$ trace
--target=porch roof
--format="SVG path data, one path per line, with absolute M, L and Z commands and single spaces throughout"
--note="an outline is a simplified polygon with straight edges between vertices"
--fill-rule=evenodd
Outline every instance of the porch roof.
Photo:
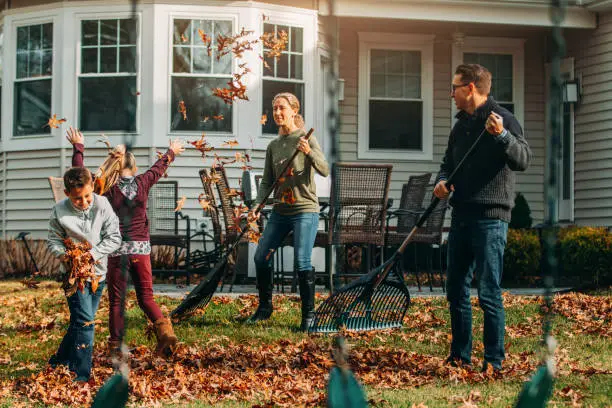
M 429 0 L 425 2 L 421 0 L 380 0 L 376 2 L 369 0 L 335 0 L 335 15 L 343 17 L 384 18 L 446 22 L 479 23 L 544 27 L 552 26 L 549 11 L 549 0 L 532 0 L 528 1 L 512 0 L 494 0 L 490 1 L 474 0 Z M 587 0 L 568 7 L 563 24 L 565 28 L 577 28 L 592 29 L 597 28 L 596 11 L 601 11 L 605 9 L 605 3 L 612 7 L 612 0 Z M 328 2 L 322 0 L 319 4 L 319 14 L 328 15 Z

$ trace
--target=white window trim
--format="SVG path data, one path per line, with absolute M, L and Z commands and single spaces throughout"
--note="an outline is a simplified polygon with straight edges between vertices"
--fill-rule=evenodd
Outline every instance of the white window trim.
M 133 15 L 128 11 L 115 11 L 111 12 L 97 12 L 77 13 L 75 16 L 76 24 L 75 29 L 76 39 L 75 66 L 74 107 L 73 106 L 74 117 L 73 122 L 80 126 L 80 112 L 79 83 L 81 77 L 104 77 L 129 76 L 123 73 L 97 74 L 81 74 L 81 31 L 82 21 L 86 20 L 123 19 L 129 19 Z M 142 9 L 136 12 L 136 70 L 135 74 L 136 78 L 136 89 L 141 91 L 142 87 L 142 28 Z M 83 132 L 85 136 L 90 135 L 99 135 L 101 131 L 106 135 L 122 135 L 129 134 L 136 135 L 140 134 L 141 130 L 140 122 L 142 105 L 141 96 L 136 96 L 136 106 L 135 129 L 133 132 L 100 130 Z
M 304 100 L 300 100 L 301 106 L 300 113 L 306 112 L 306 130 L 316 124 L 317 116 L 315 112 L 315 98 L 317 97 L 315 72 L 319 72 L 319 61 L 317 57 L 317 34 L 318 26 L 316 16 L 316 11 L 297 9 L 293 11 L 284 11 L 270 6 L 266 7 L 259 8 L 266 15 L 266 21 L 262 20 L 262 15 L 258 13 L 259 22 L 257 26 L 258 36 L 263 34 L 264 23 L 289 26 L 302 28 L 303 42 L 302 62 L 303 80 L 286 79 L 287 82 L 298 82 L 304 84 Z M 258 96 L 252 100 L 257 101 L 258 119 L 263 114 L 261 110 L 263 101 L 263 88 L 264 74 L 261 60 L 257 57 L 258 64 L 254 71 L 258 76 Z M 254 145 L 255 149 L 265 149 L 270 141 L 278 135 L 272 134 L 264 134 L 261 129 L 261 125 L 258 124 L 257 138 L 255 138 Z M 270 114 L 267 120 L 273 120 Z
M 358 159 L 368 159 L 406 161 L 433 161 L 433 78 L 434 72 L 433 59 L 434 35 L 384 33 L 358 32 L 359 46 L 358 118 Z M 421 51 L 421 98 L 423 102 L 422 134 L 423 140 L 423 151 L 417 151 L 405 149 L 369 149 L 369 105 L 370 83 L 370 52 L 373 49 Z
M 50 76 L 41 77 L 40 80 L 51 80 L 51 115 L 55 114 L 54 110 L 57 105 L 57 81 L 56 77 L 58 67 L 56 46 L 58 45 L 57 38 L 59 29 L 56 16 L 48 16 L 38 15 L 30 18 L 19 20 L 15 20 L 10 26 L 11 34 L 7 42 L 6 32 L 4 40 L 5 56 L 9 55 L 8 60 L 5 60 L 3 76 L 4 76 L 3 83 L 5 87 L 3 105 L 7 105 L 3 116 L 5 123 L 2 134 L 9 135 L 9 141 L 18 141 L 36 139 L 53 139 L 54 133 L 54 128 L 48 133 L 40 133 L 28 135 L 20 135 L 18 136 L 14 134 L 14 122 L 15 118 L 14 105 L 14 98 L 15 84 L 18 82 L 29 81 L 33 79 L 29 78 L 17 79 L 17 49 L 16 45 L 17 37 L 17 29 L 21 27 L 51 23 L 53 26 L 53 38 L 52 47 L 53 51 L 52 72 Z
M 200 135 L 203 131 L 171 130 L 170 113 L 176 111 L 177 106 L 170 106 L 172 98 L 173 56 L 173 41 L 174 19 L 204 20 L 218 20 L 231 21 L 233 33 L 239 31 L 239 15 L 236 13 L 232 13 L 222 10 L 203 11 L 200 7 L 197 12 L 170 12 L 168 16 L 168 34 L 167 83 L 167 93 L 168 109 L 166 113 L 166 127 L 168 134 L 173 136 L 180 135 L 191 137 Z M 232 105 L 232 132 L 223 132 L 205 131 L 207 136 L 217 137 L 226 139 L 234 137 L 237 133 L 238 117 L 240 110 L 239 106 L 241 101 L 235 101 Z M 239 70 L 238 65 L 244 61 L 234 57 L 232 52 L 231 74 L 227 79 L 231 79 L 232 75 Z M 179 74 L 178 77 L 208 77 L 215 78 L 215 75 L 189 74 Z M 214 38 L 211 46 L 216 48 L 216 38 Z M 248 79 L 249 74 L 247 74 L 244 80 Z M 247 61 L 250 68 L 252 64 Z M 245 54 L 249 54 L 248 50 Z
M 524 55 L 524 46 L 525 40 L 517 38 L 487 37 L 468 37 L 464 39 L 463 45 L 453 44 L 452 49 L 452 71 L 453 76 L 457 66 L 463 63 L 463 53 L 511 54 L 513 58 L 513 91 L 514 115 L 519 122 L 523 127 L 524 121 L 524 68 L 525 64 Z M 451 105 L 452 123 L 456 122 L 455 115 L 458 113 L 451 97 Z M 450 80 L 449 82 L 449 94 L 450 92 Z

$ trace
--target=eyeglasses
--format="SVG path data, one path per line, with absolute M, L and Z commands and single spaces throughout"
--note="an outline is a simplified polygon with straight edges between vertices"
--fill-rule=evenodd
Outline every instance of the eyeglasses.
M 458 87 L 459 88 L 464 87 L 469 85 L 471 83 L 466 83 L 462 84 L 458 84 L 460 85 L 452 84 L 451 85 L 451 93 L 454 93 Z

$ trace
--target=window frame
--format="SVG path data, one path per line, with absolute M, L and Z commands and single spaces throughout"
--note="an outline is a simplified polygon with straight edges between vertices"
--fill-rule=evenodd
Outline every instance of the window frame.
M 222 76 L 227 74 L 177 73 L 173 72 L 174 39 L 174 20 L 190 20 L 229 21 L 232 25 L 232 34 L 236 34 L 239 20 L 237 13 L 217 12 L 213 11 L 206 13 L 200 11 L 191 13 L 177 12 L 172 12 L 168 13 L 168 27 L 167 74 L 167 93 L 168 109 L 165 118 L 166 124 L 166 128 L 168 135 L 184 135 L 192 137 L 203 133 L 215 137 L 224 137 L 222 138 L 234 137 L 237 133 L 239 105 L 239 101 L 235 101 L 232 105 L 232 115 L 231 132 L 192 130 L 173 130 L 170 119 L 171 113 L 177 111 L 177 106 L 171 106 L 172 96 L 172 77 L 208 78 L 224 78 L 231 79 L 238 70 L 238 65 L 241 61 L 231 53 L 231 73 L 226 77 Z M 211 46 L 216 48 L 216 38 L 212 38 Z M 247 57 L 244 61 L 251 65 Z M 248 81 L 249 73 L 244 79 Z
M 493 37 L 484 37 L 466 36 L 461 46 L 456 43 L 452 44 L 452 58 L 451 77 L 449 81 L 449 94 L 450 92 L 450 82 L 457 66 L 463 63 L 463 53 L 470 53 L 497 54 L 512 55 L 513 67 L 512 66 L 513 83 L 512 87 L 514 110 L 513 114 L 519 122 L 524 128 L 524 115 L 525 97 L 524 80 L 525 82 L 524 71 L 525 64 L 524 49 L 525 39 L 521 38 Z M 456 121 L 455 116 L 458 112 L 451 98 L 451 116 L 453 125 Z
M 302 22 L 298 24 L 281 19 L 271 17 L 265 21 L 261 21 L 259 28 L 261 36 L 265 33 L 264 24 L 272 24 L 276 26 L 286 26 L 290 28 L 298 28 L 302 29 L 302 80 L 290 78 L 279 78 L 275 76 L 270 76 L 266 75 L 267 71 L 263 64 L 262 60 L 259 60 L 260 72 L 260 84 L 261 96 L 258 109 L 261 110 L 263 103 L 263 89 L 264 81 L 279 82 L 283 82 L 295 84 L 301 84 L 303 87 L 303 97 L 300 101 L 301 104 L 299 113 L 306 119 L 303 113 L 307 112 L 308 117 L 315 115 L 305 108 L 305 103 L 307 91 L 306 68 L 306 28 Z M 260 125 L 260 131 L 261 137 L 270 139 L 276 137 L 278 134 L 268 133 L 264 133 Z M 289 76 L 291 71 L 290 66 L 290 56 L 296 53 L 286 50 L 289 59 L 288 66 L 288 70 Z M 268 119 L 273 121 L 272 107 L 270 107 Z M 259 56 L 263 57 L 264 52 L 263 48 L 263 44 L 261 44 Z M 260 110 L 260 118 L 265 113 Z M 311 92 L 316 92 L 314 85 Z
M 429 34 L 406 34 L 390 33 L 358 32 L 359 54 L 358 95 L 358 159 L 369 159 L 403 161 L 433 161 L 433 153 L 434 129 L 433 124 L 434 108 L 433 104 L 434 72 L 434 43 L 435 35 Z M 423 104 L 422 131 L 422 151 L 408 149 L 369 149 L 369 123 L 370 81 L 371 49 L 382 50 L 419 51 L 421 55 L 421 99 Z
M 10 123 L 9 132 L 11 140 L 21 140 L 33 138 L 53 138 L 53 128 L 47 132 L 42 132 L 44 128 L 44 123 L 41 127 L 41 132 L 25 135 L 15 135 L 15 87 L 16 83 L 46 80 L 51 80 L 51 97 L 50 105 L 51 113 L 50 117 L 54 114 L 56 87 L 56 79 L 55 79 L 57 64 L 57 53 L 55 52 L 57 33 L 57 26 L 54 16 L 42 17 L 20 20 L 13 23 L 11 29 L 11 39 L 12 43 L 8 48 L 11 53 L 10 63 L 11 67 L 10 78 L 10 85 L 6 91 L 9 103 L 6 109 L 8 110 L 10 105 Z M 51 75 L 37 77 L 17 78 L 17 33 L 19 28 L 34 26 L 40 26 L 45 24 L 51 24 L 53 37 L 52 42 L 52 61 L 51 65 L 52 71 Z M 3 66 L 3 78 L 7 73 Z M 6 43 L 3 47 L 6 49 Z
M 111 20 L 130 19 L 132 16 L 131 12 L 123 12 L 95 13 L 77 14 L 75 20 L 76 24 L 75 31 L 76 37 L 75 67 L 74 112 L 75 123 L 80 127 L 81 98 L 80 97 L 80 78 L 122 77 L 136 76 L 136 90 L 142 90 L 142 55 L 143 51 L 142 36 L 142 12 L 137 12 L 136 17 L 136 56 L 135 60 L 136 68 L 136 72 L 132 75 L 121 73 L 87 73 L 83 74 L 81 71 L 82 65 L 82 22 L 89 20 Z M 103 130 L 87 131 L 83 131 L 83 135 L 95 135 L 102 132 L 106 135 L 139 135 L 141 131 L 141 112 L 142 106 L 141 97 L 137 95 L 136 100 L 135 131 L 123 131 L 119 130 L 107 131 Z

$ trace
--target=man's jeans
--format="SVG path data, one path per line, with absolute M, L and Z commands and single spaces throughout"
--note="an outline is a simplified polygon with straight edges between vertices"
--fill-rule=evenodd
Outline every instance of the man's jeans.
M 495 368 L 500 369 L 504 356 L 505 315 L 500 288 L 503 268 L 503 257 L 507 238 L 508 224 L 503 221 L 491 219 L 460 219 L 453 216 L 448 242 L 447 296 L 451 318 L 452 339 L 450 355 L 451 359 L 459 359 L 466 363 L 471 363 L 472 340 L 472 313 L 470 297 L 470 289 L 475 272 L 476 276 L 479 304 L 484 313 L 484 360 Z
M 256 268 L 260 270 L 264 270 L 271 267 L 273 259 L 272 252 L 276 250 L 290 231 L 293 231 L 294 247 L 294 264 L 297 271 L 310 271 L 312 268 L 311 260 L 314 243 L 319 223 L 319 213 L 302 213 L 293 215 L 285 216 L 272 211 L 272 212 L 258 245 L 254 258 Z
M 87 381 L 90 377 L 92 365 L 92 355 L 94 339 L 94 324 L 95 316 L 105 284 L 105 281 L 101 282 L 96 292 L 92 294 L 91 287 L 91 282 L 87 283 L 83 292 L 77 289 L 76 293 L 67 298 L 70 314 L 70 321 L 67 332 L 64 337 L 57 351 L 49 360 L 49 364 L 54 367 L 58 365 L 65 365 L 77 375 L 75 381 Z

